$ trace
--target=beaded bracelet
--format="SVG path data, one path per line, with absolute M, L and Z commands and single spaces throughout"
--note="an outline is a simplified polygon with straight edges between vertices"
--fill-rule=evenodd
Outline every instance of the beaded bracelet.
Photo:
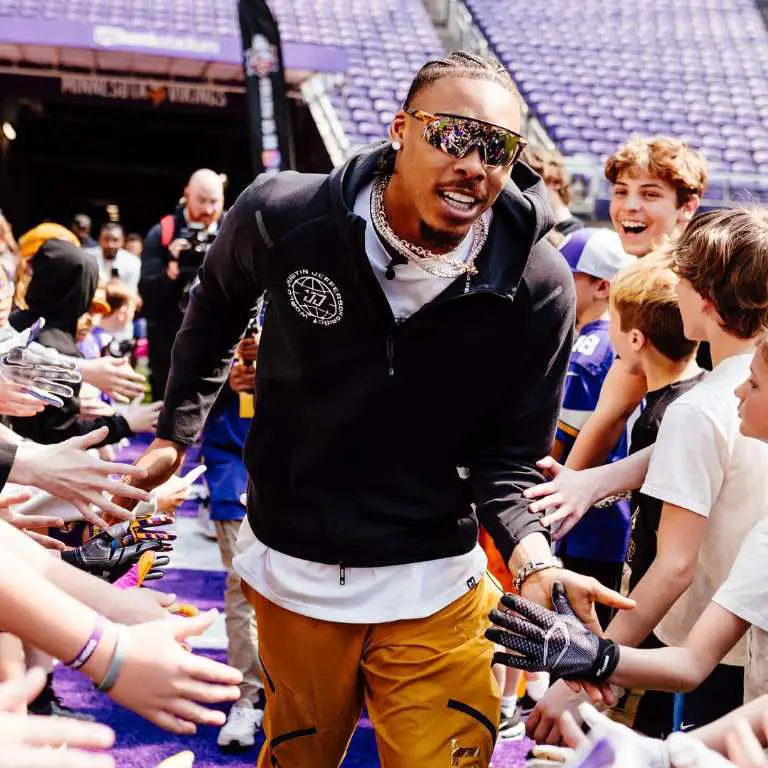
M 73 660 L 65 664 L 65 666 L 77 670 L 81 668 L 86 664 L 93 654 L 102 638 L 105 626 L 105 620 L 103 616 L 99 615 L 91 635 Z
M 115 685 L 122 671 L 125 659 L 125 650 L 122 643 L 124 626 L 118 624 L 117 631 L 117 636 L 112 656 L 103 680 L 95 686 L 98 691 L 108 693 Z

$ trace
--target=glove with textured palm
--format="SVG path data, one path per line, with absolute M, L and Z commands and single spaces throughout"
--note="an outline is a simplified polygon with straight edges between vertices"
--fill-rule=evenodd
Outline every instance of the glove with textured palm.
M 56 351 L 31 342 L 30 345 L 14 347 L 0 357 L 0 375 L 5 379 L 26 387 L 28 392 L 46 404 L 61 407 L 65 401 L 73 397 L 74 391 L 73 387 L 81 382 L 82 378 L 74 361 L 59 355 Z
M 601 638 L 589 630 L 573 612 L 562 584 L 556 582 L 551 590 L 554 612 L 514 594 L 504 594 L 501 604 L 512 612 L 493 610 L 489 616 L 495 626 L 486 631 L 486 638 L 514 653 L 496 652 L 492 662 L 531 672 L 546 671 L 565 679 L 580 680 L 602 683 L 610 677 L 619 661 L 619 646 L 612 641 Z
M 163 574 L 162 569 L 170 563 L 168 555 L 158 553 L 170 551 L 177 534 L 172 532 L 156 530 L 159 526 L 169 525 L 174 522 L 172 517 L 160 514 L 155 514 L 116 524 L 105 530 L 98 532 L 82 546 L 62 553 L 63 560 L 106 581 L 115 582 L 127 573 L 146 551 L 154 551 L 156 556 L 150 570 L 144 576 L 143 581 L 161 579 Z

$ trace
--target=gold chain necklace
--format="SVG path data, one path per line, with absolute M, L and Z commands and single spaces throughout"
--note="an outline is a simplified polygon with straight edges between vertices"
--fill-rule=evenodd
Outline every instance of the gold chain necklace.
M 435 253 L 405 240 L 396 235 L 389 224 L 384 210 L 383 195 L 390 177 L 379 177 L 374 182 L 371 194 L 371 213 L 374 229 L 381 239 L 396 251 L 399 255 L 434 277 L 453 279 L 466 274 L 468 288 L 470 276 L 477 274 L 477 268 L 473 265 L 487 239 L 488 229 L 484 217 L 478 217 L 473 224 L 471 249 L 467 261 L 460 261 L 441 254 Z

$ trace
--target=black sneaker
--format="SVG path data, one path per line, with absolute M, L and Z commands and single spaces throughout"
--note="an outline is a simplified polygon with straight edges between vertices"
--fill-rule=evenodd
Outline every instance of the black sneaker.
M 520 716 L 520 710 L 518 705 L 512 715 L 508 717 L 502 714 L 498 734 L 500 739 L 506 741 L 514 741 L 522 739 L 525 734 L 525 726 Z
M 28 705 L 28 713 L 36 715 L 65 717 L 82 721 L 93 722 L 97 719 L 91 715 L 73 710 L 65 705 L 53 689 L 52 680 L 52 675 L 49 675 L 45 688 L 41 692 L 34 701 Z

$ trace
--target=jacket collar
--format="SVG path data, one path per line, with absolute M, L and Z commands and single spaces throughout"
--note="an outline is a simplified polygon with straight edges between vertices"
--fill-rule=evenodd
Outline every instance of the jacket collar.
M 488 240 L 476 263 L 478 274 L 472 279 L 471 290 L 492 290 L 512 296 L 515 292 L 533 248 L 550 230 L 555 222 L 547 200 L 546 188 L 542 179 L 528 166 L 518 162 L 513 169 L 510 180 L 493 206 L 494 218 Z M 376 174 L 383 172 L 389 151 L 387 143 L 366 148 L 332 171 L 329 178 L 332 214 L 338 228 L 351 248 L 357 247 L 359 241 L 357 237 L 361 220 L 352 210 L 357 195 Z

